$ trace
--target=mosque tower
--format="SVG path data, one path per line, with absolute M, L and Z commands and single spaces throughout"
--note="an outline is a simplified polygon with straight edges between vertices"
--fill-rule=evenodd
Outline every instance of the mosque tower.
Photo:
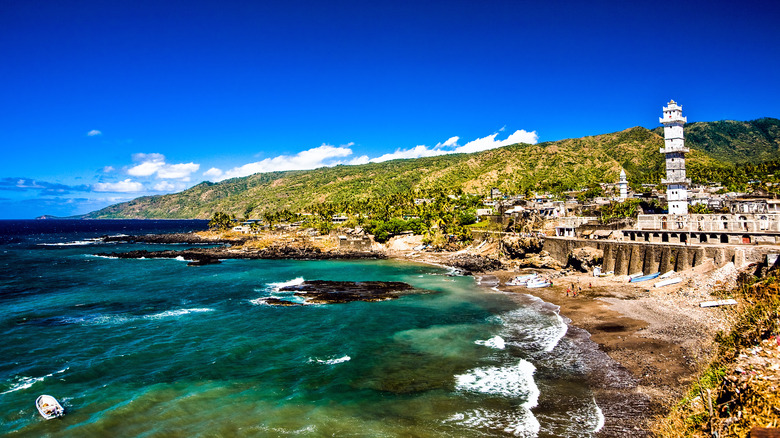
M 619 198 L 621 202 L 628 198 L 628 184 L 626 176 L 625 170 L 621 169 L 620 178 L 618 185 L 619 189 Z
M 682 116 L 682 107 L 672 100 L 663 109 L 663 117 L 658 120 L 664 125 L 664 136 L 665 146 L 659 152 L 665 154 L 666 178 L 660 181 L 667 186 L 668 213 L 672 215 L 688 215 L 687 187 L 692 181 L 686 177 L 685 162 L 684 154 L 690 151 L 684 144 L 683 125 L 687 122 L 687 118 Z

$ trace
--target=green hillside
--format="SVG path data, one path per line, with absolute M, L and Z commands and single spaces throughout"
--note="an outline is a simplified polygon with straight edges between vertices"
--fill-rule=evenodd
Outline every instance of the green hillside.
M 338 204 L 347 201 L 367 201 L 396 194 L 446 192 L 485 193 L 494 186 L 506 193 L 522 193 L 535 190 L 558 192 L 584 188 L 600 182 L 617 181 L 620 169 L 624 168 L 632 185 L 659 182 L 664 170 L 663 156 L 657 151 L 663 146 L 662 130 L 634 127 L 621 132 L 531 145 L 518 144 L 472 154 L 459 154 L 309 170 L 262 173 L 215 183 L 204 182 L 180 193 L 139 198 L 88 214 L 89 218 L 208 218 L 217 210 L 243 216 L 260 217 L 265 211 L 302 211 L 324 202 Z M 765 118 L 749 122 L 727 121 L 691 124 L 685 128 L 686 144 L 692 151 L 688 155 L 689 173 L 695 182 L 723 178 L 734 178 L 736 165 L 780 159 L 780 120 Z

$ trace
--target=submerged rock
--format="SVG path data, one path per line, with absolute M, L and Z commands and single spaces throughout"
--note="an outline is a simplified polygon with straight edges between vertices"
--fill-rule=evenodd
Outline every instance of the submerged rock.
M 381 301 L 399 298 L 401 296 L 418 290 L 406 283 L 400 282 L 369 281 L 363 282 L 336 281 L 314 280 L 295 285 L 286 286 L 279 289 L 280 292 L 295 292 L 294 295 L 303 298 L 306 304 L 323 304 L 344 303 L 356 301 Z M 266 298 L 262 300 L 265 304 L 281 306 L 287 306 L 296 305 L 297 303 L 276 298 Z

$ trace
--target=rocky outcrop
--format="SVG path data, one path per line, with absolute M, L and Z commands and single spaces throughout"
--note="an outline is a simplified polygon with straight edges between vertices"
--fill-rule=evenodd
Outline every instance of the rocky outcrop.
M 463 273 L 467 275 L 473 272 L 482 272 L 498 270 L 502 268 L 502 263 L 498 260 L 488 257 L 470 254 L 457 254 L 444 260 L 444 264 L 460 269 Z
M 542 251 L 538 254 L 529 254 L 524 258 L 520 260 L 518 266 L 524 268 L 550 269 L 561 270 L 563 269 L 563 265 L 545 251 Z
M 502 241 L 502 250 L 507 257 L 511 259 L 520 259 L 524 257 L 528 254 L 532 254 L 539 253 L 543 247 L 543 242 L 539 237 L 516 236 L 505 236 Z
M 359 282 L 314 280 L 295 285 L 286 286 L 279 289 L 280 292 L 294 292 L 295 296 L 303 298 L 306 304 L 326 304 L 345 303 L 357 301 L 381 301 L 395 299 L 402 295 L 417 291 L 413 286 L 402 282 L 389 282 L 375 281 Z M 301 304 L 278 298 L 271 297 L 261 300 L 266 304 L 278 306 L 288 306 Z
M 581 272 L 591 272 L 595 266 L 601 266 L 604 255 L 602 250 L 590 247 L 581 247 L 573 250 L 569 257 L 567 266 L 571 267 Z
M 192 248 L 181 250 L 171 250 L 157 251 L 139 250 L 124 252 L 99 253 L 95 256 L 100 256 L 125 259 L 158 258 L 176 258 L 180 257 L 190 261 L 189 266 L 199 266 L 220 263 L 220 259 L 286 259 L 309 260 L 344 259 L 386 259 L 386 254 L 369 251 L 332 251 L 326 252 L 315 247 L 279 245 L 257 250 L 236 250 L 222 247 L 208 248 Z
M 239 245 L 245 243 L 249 238 L 242 237 L 218 238 L 214 239 L 202 236 L 195 233 L 172 233 L 168 234 L 127 235 L 113 236 L 105 236 L 101 237 L 102 242 L 125 243 L 140 243 L 163 244 L 224 244 Z

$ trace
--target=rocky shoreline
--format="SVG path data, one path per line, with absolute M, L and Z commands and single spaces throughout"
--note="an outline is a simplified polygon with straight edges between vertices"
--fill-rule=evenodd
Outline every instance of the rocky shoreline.
M 335 251 L 325 252 L 315 247 L 275 246 L 256 250 L 236 250 L 226 247 L 200 248 L 190 248 L 179 250 L 163 250 L 159 251 L 137 250 L 122 252 L 106 252 L 93 254 L 97 256 L 125 259 L 170 258 L 182 258 L 189 261 L 188 266 L 201 266 L 221 263 L 221 260 L 234 259 L 270 259 L 274 260 L 283 259 L 308 260 L 355 259 L 387 259 L 386 254 L 372 251 Z

